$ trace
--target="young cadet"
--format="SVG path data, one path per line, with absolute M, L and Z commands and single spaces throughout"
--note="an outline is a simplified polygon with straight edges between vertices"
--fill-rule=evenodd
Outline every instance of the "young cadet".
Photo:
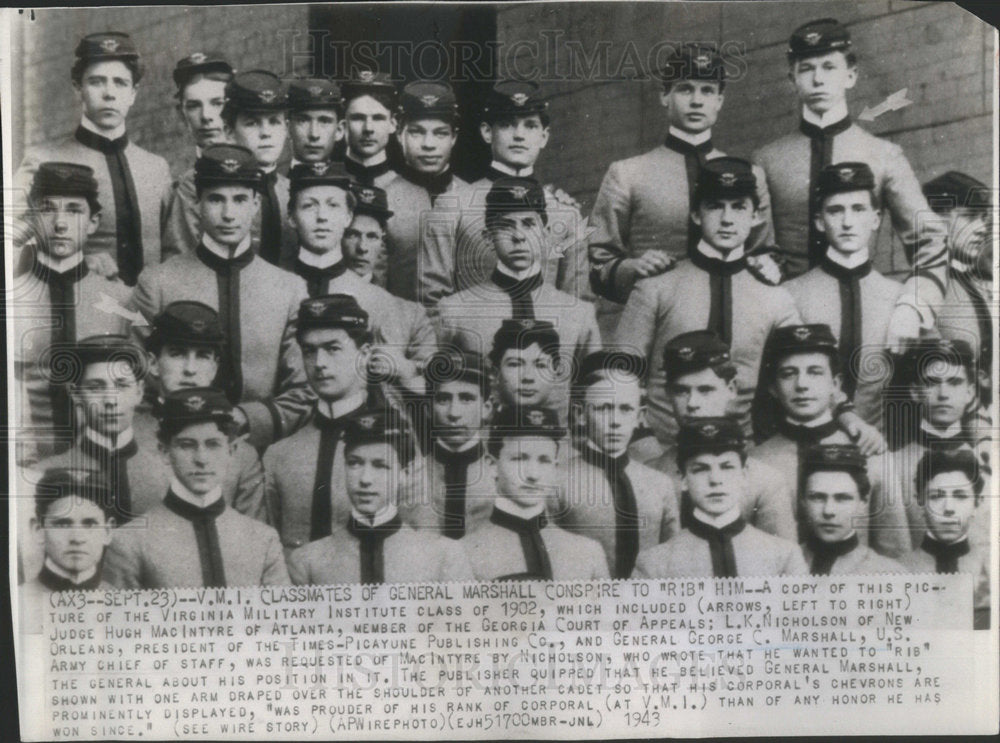
M 423 369 L 430 409 L 430 423 L 426 435 L 430 439 L 427 453 L 422 462 L 423 472 L 413 478 L 413 486 L 404 490 L 400 506 L 404 511 L 404 519 L 418 529 L 432 529 L 451 539 L 459 539 L 478 527 L 490 516 L 495 493 L 492 482 L 488 477 L 486 450 L 487 426 L 493 410 L 489 375 L 482 356 L 456 351 L 440 350 L 430 358 Z
M 561 421 L 568 416 L 567 399 L 569 377 L 560 351 L 559 337 L 552 323 L 544 321 L 524 321 L 505 320 L 495 335 L 489 357 L 495 410 L 508 409 L 516 407 L 544 407 L 558 409 Z
M 840 396 L 839 347 L 830 327 L 821 324 L 788 326 L 776 329 L 769 340 L 765 352 L 759 393 L 769 395 L 778 410 L 776 433 L 755 448 L 754 455 L 777 471 L 788 490 L 798 497 L 801 480 L 800 466 L 807 446 L 818 444 L 852 444 L 851 438 L 842 428 L 834 414 Z M 869 502 L 869 518 L 864 528 L 859 529 L 863 540 L 881 554 L 895 558 L 909 551 L 910 543 L 904 506 L 900 499 L 898 482 L 890 473 L 886 477 L 883 456 L 868 457 L 867 474 L 872 487 Z
M 970 529 L 982 497 L 984 482 L 982 467 L 970 450 L 960 449 L 927 452 L 916 469 L 916 489 L 925 514 L 927 527 L 919 547 L 902 558 L 903 565 L 915 573 L 968 573 L 974 577 L 974 629 L 988 629 L 990 610 L 989 546 L 978 544 L 970 538 Z
M 559 489 L 557 502 L 550 506 L 549 514 L 558 525 L 571 532 L 597 540 L 604 550 L 612 577 L 630 578 L 640 550 L 648 549 L 671 537 L 678 529 L 678 500 L 671 478 L 629 458 L 628 446 L 643 414 L 641 382 L 646 361 L 640 357 L 609 350 L 602 350 L 589 355 L 583 360 L 573 386 L 572 410 L 582 434 L 581 441 L 567 459 L 565 486 Z
M 339 86 L 330 80 L 318 78 L 295 79 L 288 83 L 288 129 L 292 150 L 292 159 L 288 171 L 300 164 L 325 163 L 333 159 L 335 146 L 344 138 L 343 106 Z
M 440 345 L 452 344 L 474 353 L 489 354 L 489 344 L 504 319 L 550 321 L 558 332 L 561 347 L 578 360 L 601 347 L 593 306 L 546 283 L 543 267 L 545 262 L 547 213 L 545 194 L 538 182 L 529 178 L 505 177 L 496 180 L 491 187 L 485 201 L 485 226 L 488 238 L 497 257 L 497 263 L 488 279 L 441 300 L 437 305 Z
M 421 232 L 431 210 L 439 201 L 452 203 L 456 209 L 467 198 L 467 183 L 453 174 L 451 168 L 451 155 L 458 136 L 458 106 L 452 87 L 445 82 L 419 81 L 406 84 L 400 95 L 398 140 L 405 160 L 400 175 L 386 186 L 389 207 L 394 213 L 388 224 L 386 247 L 390 269 L 387 276 L 387 290 L 409 301 L 417 301 L 419 277 L 422 268 L 419 264 Z
M 547 408 L 520 407 L 500 410 L 494 418 L 487 447 L 490 465 L 494 475 L 496 498 L 489 520 L 460 540 L 477 580 L 587 580 L 609 578 L 608 566 L 604 551 L 597 541 L 567 531 L 551 523 L 546 516 L 546 503 L 554 498 L 559 484 L 558 462 L 560 442 L 566 435 L 566 429 L 559 425 L 556 412 Z
M 932 219 L 912 168 L 899 146 L 870 134 L 852 121 L 847 107 L 847 93 L 857 82 L 858 70 L 848 30 L 834 19 L 826 18 L 804 24 L 792 33 L 788 47 L 789 74 L 802 108 L 799 129 L 759 149 L 751 159 L 765 170 L 770 195 L 776 242 L 786 259 L 786 269 L 792 278 L 818 263 L 826 251 L 827 240 L 818 228 L 816 218 L 819 209 L 816 193 L 818 174 L 824 166 L 840 162 L 867 162 L 873 171 L 877 201 L 890 213 L 892 224 L 916 270 L 901 294 L 890 324 L 890 347 L 897 348 L 902 338 L 917 338 L 920 328 L 930 329 L 946 286 L 946 257 L 944 228 L 938 219 Z
M 691 523 L 670 540 L 640 553 L 633 574 L 634 578 L 725 577 L 787 575 L 799 575 L 808 573 L 797 544 L 766 533 L 746 523 L 740 510 L 746 489 L 746 446 L 739 423 L 731 418 L 703 418 L 684 423 L 677 436 L 677 463 L 684 476 L 685 488 L 691 497 L 693 508 Z
M 194 166 L 202 235 L 195 250 L 144 271 L 129 303 L 150 322 L 171 302 L 186 300 L 200 301 L 217 310 L 226 340 L 219 379 L 231 401 L 238 406 L 233 410 L 241 431 L 249 434 L 249 441 L 259 449 L 295 430 L 312 403 L 294 336 L 297 310 L 306 293 L 304 281 L 256 256 L 251 247 L 251 227 L 258 208 L 262 181 L 252 153 L 242 146 L 224 144 L 207 147 Z
M 397 126 L 396 113 L 398 98 L 398 92 L 389 75 L 369 69 L 362 69 L 342 85 L 345 113 L 346 150 L 344 164 L 352 178 L 364 186 L 375 186 L 385 189 L 398 175 L 389 161 L 386 149 Z
M 234 587 L 289 584 L 289 579 L 276 530 L 227 506 L 222 494 L 222 478 L 230 465 L 236 429 L 229 403 L 221 389 L 200 387 L 186 389 L 167 395 L 160 410 L 159 440 L 162 455 L 171 465 L 173 476 L 163 500 L 144 515 L 144 528 L 121 527 L 116 531 L 107 555 L 105 573 L 109 582 L 121 589 L 188 587 Z
M 473 578 L 466 556 L 458 543 L 426 531 L 419 531 L 404 523 L 398 511 L 396 501 L 401 473 L 412 457 L 412 439 L 396 420 L 384 410 L 365 411 L 347 422 L 343 432 L 345 489 L 351 505 L 350 516 L 336 524 L 332 533 L 292 552 L 288 559 L 289 570 L 293 583 L 313 585 L 348 583 L 374 584 L 387 583 L 468 581 Z
M 11 315 L 19 341 L 13 347 L 15 375 L 23 391 L 26 408 L 15 417 L 18 430 L 30 434 L 32 442 L 23 455 L 24 461 L 50 456 L 70 444 L 73 437 L 71 422 L 72 405 L 64 386 L 53 382 L 51 377 L 58 372 L 48 361 L 54 351 L 64 351 L 82 338 L 101 333 L 121 333 L 127 328 L 123 314 L 116 314 L 119 305 L 127 301 L 129 290 L 121 281 L 100 276 L 90 270 L 84 257 L 88 242 L 99 227 L 101 207 L 93 170 L 87 166 L 68 163 L 46 162 L 39 165 L 32 182 L 29 198 L 37 239 L 35 258 L 28 272 L 15 278 L 11 290 Z
M 367 367 L 372 348 L 367 314 L 352 295 L 335 294 L 305 300 L 300 307 L 296 338 L 300 347 L 306 374 L 315 399 L 306 424 L 292 435 L 270 446 L 263 456 L 265 475 L 265 496 L 270 514 L 286 549 L 290 550 L 329 535 L 332 524 L 341 522 L 349 514 L 350 504 L 343 490 L 343 427 L 350 416 L 365 407 L 378 408 L 386 403 L 368 386 Z
M 828 325 L 839 340 L 840 366 L 845 394 L 854 401 L 856 412 L 867 422 L 881 430 L 883 422 L 883 390 L 887 381 L 882 355 L 886 353 L 890 320 L 903 286 L 872 269 L 869 249 L 881 219 L 875 194 L 875 181 L 871 168 L 865 163 L 842 162 L 822 168 L 817 178 L 816 228 L 827 240 L 828 246 L 815 268 L 783 285 L 794 298 L 804 323 Z
M 628 348 L 649 358 L 649 422 L 661 443 L 668 445 L 677 428 L 666 400 L 662 360 L 666 342 L 682 333 L 697 330 L 711 330 L 731 347 L 731 359 L 737 370 L 738 400 L 733 412 L 746 422 L 745 431 L 749 432 L 749 410 L 765 341 L 772 329 L 800 321 L 792 298 L 785 289 L 765 282 L 747 262 L 744 248 L 759 208 L 755 176 L 748 161 L 723 156 L 704 163 L 695 196 L 697 210 L 691 215 L 702 236 L 688 259 L 666 273 L 639 281 L 629 296 L 613 339 L 615 347 Z
M 664 349 L 663 364 L 667 390 L 667 400 L 675 417 L 681 424 L 702 418 L 731 416 L 738 397 L 735 366 L 731 360 L 728 346 L 710 331 L 692 331 L 677 336 L 669 341 Z M 794 493 L 785 486 L 783 478 L 768 465 L 754 457 L 751 448 L 746 463 L 747 489 L 741 510 L 745 521 L 761 530 L 784 539 L 795 540 L 797 535 L 794 507 Z M 680 526 L 686 526 L 691 517 L 692 504 L 689 495 L 684 490 L 683 475 L 677 465 L 676 444 L 672 443 L 662 449 L 662 454 L 646 462 L 649 466 L 673 478 L 674 488 L 680 495 Z
M 453 200 L 441 200 L 426 220 L 421 241 L 419 299 L 431 310 L 444 297 L 475 286 L 488 279 L 497 262 L 484 230 L 486 199 L 494 182 L 507 177 L 534 178 L 534 166 L 550 135 L 548 101 L 540 95 L 538 83 L 524 80 L 502 80 L 494 86 L 484 107 L 480 135 L 491 149 L 493 160 L 486 176 L 470 184 L 464 200 L 456 206 Z M 580 235 L 584 226 L 578 203 L 562 191 L 546 187 L 542 198 L 549 220 L 544 234 L 548 249 L 544 251 L 542 269 L 545 283 L 571 295 L 588 300 L 594 297 L 589 285 L 586 246 Z
M 724 61 L 713 46 L 688 42 L 675 49 L 662 73 L 664 87 L 659 99 L 665 111 L 668 134 L 663 144 L 645 153 L 611 164 L 604 176 L 590 217 L 594 231 L 588 242 L 594 288 L 601 297 L 623 305 L 636 281 L 667 271 L 675 259 L 685 258 L 698 242 L 701 231 L 690 215 L 697 210 L 695 200 L 700 172 L 706 160 L 726 155 L 715 147 L 711 135 L 724 101 L 725 78 Z M 759 211 L 747 248 L 756 248 L 771 240 L 769 199 L 763 171 L 758 171 L 756 185 Z M 606 322 L 612 328 L 622 308 L 605 302 L 597 302 L 603 331 Z M 663 182 L 681 185 L 677 188 L 663 189 Z
M 799 505 L 807 534 L 803 547 L 803 555 L 812 575 L 869 575 L 904 572 L 899 562 L 882 556 L 859 541 L 856 525 L 868 519 L 868 498 L 871 487 L 867 474 L 867 460 L 856 446 L 834 444 L 809 447 L 803 456 Z
M 233 67 L 217 52 L 196 52 L 176 62 L 172 77 L 176 86 L 177 109 L 195 145 L 195 160 L 201 156 L 203 149 L 213 144 L 225 143 L 228 136 L 222 116 L 226 95 L 226 87 L 233 75 Z M 200 233 L 193 165 L 174 182 L 165 207 L 162 241 L 165 251 L 188 252 L 197 244 Z
M 13 180 L 14 192 L 28 194 L 36 170 L 42 162 L 65 162 L 88 166 L 94 173 L 104 203 L 97 228 L 87 243 L 87 254 L 93 268 L 103 275 L 118 275 L 126 285 L 133 286 L 143 267 L 156 264 L 169 255 L 168 251 L 161 252 L 161 209 L 171 187 L 170 169 L 166 161 L 131 142 L 126 132 L 126 117 L 135 101 L 143 70 L 137 49 L 127 33 L 105 32 L 86 36 L 78 44 L 71 73 L 73 85 L 83 110 L 80 124 L 71 138 L 50 146 L 44 146 L 27 153 Z M 30 254 L 24 252 L 19 268 L 28 269 Z
M 208 306 L 196 301 L 180 301 L 169 304 L 153 321 L 152 330 L 144 345 L 150 357 L 150 371 L 148 378 L 153 381 L 151 405 L 138 408 L 132 421 L 136 440 L 141 449 L 156 451 L 158 423 L 156 413 L 166 395 L 186 388 L 214 386 L 223 356 L 224 338 L 217 312 Z M 233 457 L 222 481 L 223 496 L 226 503 L 239 512 L 267 522 L 263 494 L 263 472 L 257 451 L 244 439 L 235 439 Z M 170 468 L 165 463 L 162 467 L 162 487 L 155 492 L 165 492 L 170 476 Z
M 342 247 L 346 258 L 352 270 L 364 279 L 378 286 L 385 287 L 387 279 L 386 238 L 388 230 L 388 221 L 395 213 L 388 208 L 388 198 L 385 190 L 374 186 L 364 186 L 356 182 L 352 182 L 352 189 L 357 201 L 351 225 L 345 231 Z

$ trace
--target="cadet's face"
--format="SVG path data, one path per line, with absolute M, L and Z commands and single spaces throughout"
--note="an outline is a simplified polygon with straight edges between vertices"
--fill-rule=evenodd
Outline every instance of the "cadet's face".
M 365 344 L 359 349 L 345 330 L 338 328 L 308 330 L 301 335 L 300 343 L 304 366 L 309 383 L 318 396 L 325 400 L 334 401 L 363 390 L 365 385 L 364 369 L 369 345 Z
M 75 389 L 76 397 L 84 407 L 84 414 L 88 426 L 97 433 L 110 437 L 114 437 L 131 427 L 135 410 L 142 398 L 142 385 L 138 382 L 130 365 L 121 361 L 105 361 L 86 364 L 84 368 L 80 380 Z
M 639 424 L 642 410 L 640 382 L 636 378 L 617 375 L 614 379 L 610 379 L 605 375 L 601 380 L 594 383 L 587 388 L 584 399 L 584 404 L 587 438 L 603 452 L 617 456 L 627 449 L 633 433 Z
M 713 247 L 722 252 L 727 253 L 744 245 L 749 235 L 757 214 L 750 196 L 737 199 L 711 199 L 703 200 L 693 218 L 696 224 L 700 225 L 704 239 Z
M 111 526 L 100 507 L 93 502 L 74 495 L 69 495 L 51 503 L 41 524 L 35 523 L 35 527 L 42 529 L 45 555 L 63 570 L 72 575 L 80 574 L 96 566 L 111 538 Z
M 719 454 L 706 453 L 696 456 L 686 462 L 684 468 L 684 481 L 692 500 L 693 505 L 711 516 L 719 516 L 738 506 L 745 487 L 745 469 L 737 452 L 726 452 Z
M 967 377 L 965 369 L 960 365 L 934 361 L 928 361 L 919 382 L 913 387 L 915 400 L 922 403 L 923 416 L 935 427 L 946 428 L 962 420 L 969 406 L 975 397 L 975 386 Z
M 836 543 L 847 539 L 855 530 L 855 519 L 863 517 L 866 503 L 861 499 L 856 482 L 848 472 L 815 472 L 808 477 L 802 499 L 804 515 L 813 534 L 820 540 L 827 543 Z
M 520 272 L 531 268 L 541 260 L 544 241 L 544 227 L 540 215 L 533 211 L 511 212 L 498 218 L 490 228 L 489 233 L 499 261 L 513 271 Z
M 198 495 L 206 495 L 219 484 L 228 471 L 234 445 L 215 422 L 204 422 L 189 425 L 172 437 L 166 448 L 166 456 L 174 474 L 185 488 Z
M 800 102 L 812 111 L 820 115 L 846 100 L 846 91 L 854 87 L 857 80 L 857 69 L 847 64 L 846 56 L 841 52 L 832 52 L 828 54 L 799 60 L 792 63 L 791 76 Z
M 457 139 L 457 134 L 450 122 L 437 119 L 421 119 L 405 123 L 400 134 L 400 142 L 406 163 L 421 173 L 439 174 L 448 168 L 453 147 Z
M 870 194 L 866 191 L 849 192 L 834 194 L 824 199 L 820 214 L 816 218 L 817 228 L 826 235 L 835 251 L 847 255 L 868 251 L 873 233 L 879 228 L 880 214 L 873 207 Z
M 383 510 L 394 502 L 398 480 L 399 466 L 397 453 L 391 445 L 384 443 L 372 443 L 359 445 L 345 452 L 345 464 L 346 486 L 351 503 L 362 515 L 371 517 Z
M 506 438 L 496 460 L 496 471 L 497 493 L 524 507 L 529 507 L 545 501 L 554 491 L 557 480 L 557 461 L 558 447 L 555 441 L 546 437 L 524 436 Z
M 497 122 L 491 125 L 483 124 L 480 130 L 484 139 L 491 147 L 493 159 L 501 163 L 517 169 L 535 165 L 542 149 L 546 146 L 549 136 L 549 129 L 543 125 L 539 115 L 533 114 L 528 116 L 515 117 Z
M 276 164 L 283 151 L 288 132 L 285 112 L 240 112 L 236 114 L 233 124 L 232 137 L 235 143 L 250 149 L 260 167 L 268 169 Z
M 992 231 L 989 211 L 955 208 L 949 215 L 949 244 L 953 255 L 958 254 L 969 263 L 978 263 L 983 275 L 988 276 L 992 270 L 993 244 L 989 238 Z
M 81 197 L 63 196 L 48 196 L 41 200 L 36 214 L 43 239 L 41 247 L 46 253 L 54 258 L 62 259 L 73 255 L 82 250 L 88 237 L 96 231 L 99 225 L 99 214 L 92 215 L 87 200 Z
M 928 482 L 925 497 L 925 512 L 931 533 L 940 541 L 947 543 L 958 541 L 968 533 L 970 522 L 978 503 L 973 485 L 963 472 L 942 472 L 934 477 Z
M 826 353 L 817 352 L 791 355 L 779 362 L 771 389 L 786 415 L 795 421 L 806 422 L 812 421 L 831 409 L 836 391 L 839 387 L 837 378 L 832 374 L 830 360 Z
M 232 248 L 238 246 L 250 232 L 254 217 L 259 207 L 259 195 L 248 186 L 226 186 L 208 187 L 203 190 L 200 201 L 201 227 L 209 236 L 224 246 Z
M 377 265 L 384 260 L 385 245 L 384 240 L 384 231 L 378 220 L 368 214 L 355 214 L 349 227 L 345 229 L 342 244 L 343 255 L 347 260 L 351 270 L 364 277 L 371 276 Z
M 204 346 L 188 346 L 166 343 L 155 358 L 153 372 L 159 376 L 161 392 L 166 394 L 185 388 L 212 386 L 219 367 L 219 354 L 215 349 Z
M 538 344 L 534 343 L 525 349 L 510 349 L 505 351 L 501 359 L 497 376 L 497 390 L 503 403 L 507 405 L 525 405 L 544 406 L 553 394 L 559 376 L 553 358 L 541 349 Z
M 719 91 L 719 83 L 707 81 L 683 80 L 672 84 L 670 90 L 661 94 L 661 103 L 667 110 L 667 118 L 670 125 L 690 133 L 696 134 L 710 129 L 715 123 L 723 103 L 723 94 Z
M 184 88 L 179 106 L 182 116 L 198 147 L 203 148 L 213 144 L 226 142 L 225 128 L 221 114 L 225 99 L 226 82 L 198 76 Z
M 483 399 L 478 385 L 463 381 L 453 381 L 438 384 L 434 393 L 432 409 L 435 438 L 454 448 L 459 448 L 471 440 L 482 428 L 484 419 L 491 409 L 491 402 Z
M 679 418 L 720 417 L 728 415 L 729 407 L 736 398 L 737 393 L 735 379 L 727 382 L 717 375 L 714 370 L 708 368 L 682 375 L 667 385 L 668 396 L 675 413 Z
M 397 125 L 396 119 L 392 112 L 371 96 L 362 96 L 352 100 L 347 107 L 345 116 L 347 124 L 347 146 L 350 153 L 359 159 L 367 159 L 383 151 L 386 147 Z
M 296 229 L 301 243 L 308 249 L 317 253 L 326 253 L 339 248 L 346 228 L 350 223 L 353 216 L 349 206 L 346 191 L 334 186 L 315 186 L 301 190 L 295 197 L 294 205 L 289 214 L 289 221 Z
M 131 71 L 122 61 L 114 60 L 92 64 L 84 70 L 80 84 L 76 89 L 83 107 L 83 113 L 97 128 L 104 130 L 111 130 L 124 124 L 127 115 L 135 100 L 136 90 Z
M 294 155 L 299 161 L 308 163 L 330 160 L 336 142 L 343 137 L 343 125 L 334 110 L 326 109 L 315 109 L 302 111 L 294 111 L 290 114 L 288 127 Z

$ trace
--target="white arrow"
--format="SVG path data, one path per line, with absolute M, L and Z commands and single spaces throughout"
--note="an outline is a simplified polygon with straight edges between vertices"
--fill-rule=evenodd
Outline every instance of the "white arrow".
M 105 313 L 119 316 L 127 320 L 134 326 L 146 326 L 149 324 L 141 313 L 128 311 L 115 300 L 104 292 L 101 292 L 99 301 L 94 304 L 95 309 Z
M 898 110 L 914 103 L 906 98 L 908 88 L 903 88 L 887 97 L 884 101 L 873 107 L 866 106 L 858 118 L 865 121 L 873 121 L 879 116 L 887 112 Z

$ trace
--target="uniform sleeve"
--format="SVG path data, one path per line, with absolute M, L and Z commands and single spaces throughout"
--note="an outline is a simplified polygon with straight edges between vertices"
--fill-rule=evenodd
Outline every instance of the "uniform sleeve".
M 869 498 L 869 509 L 868 545 L 881 555 L 892 558 L 899 558 L 910 553 L 916 545 L 912 544 L 910 531 L 905 505 L 901 496 L 903 490 L 898 484 L 898 473 L 889 471 L 889 480 L 872 477 L 871 490 Z
M 436 305 L 444 297 L 454 293 L 454 261 L 457 231 L 461 212 L 453 204 L 449 204 L 448 208 L 438 207 L 431 210 L 426 217 L 422 217 L 419 244 L 419 264 L 418 298 L 433 316 Z
M 680 518 L 678 502 L 679 501 L 673 481 L 668 477 L 664 475 L 662 492 L 663 496 L 663 504 L 659 538 L 659 542 L 663 543 L 676 534 L 680 529 Z
M 793 542 L 788 542 L 786 556 L 780 575 L 809 575 L 809 568 L 798 545 Z
M 790 293 L 785 290 L 781 290 L 777 292 L 772 300 L 773 322 L 772 328 L 803 324 L 800 314 L 793 298 Z
M 623 302 L 629 288 L 616 281 L 617 267 L 626 256 L 626 249 L 629 239 L 629 226 L 631 214 L 630 191 L 621 176 L 619 163 L 612 163 L 603 179 L 591 214 L 590 225 L 594 230 L 589 239 L 588 248 L 591 287 L 596 294 L 617 302 Z
M 553 194 L 547 192 L 548 234 L 552 250 L 557 250 L 561 254 L 552 256 L 556 261 L 556 274 L 554 284 L 556 288 L 575 297 L 591 301 L 595 298 L 589 279 L 588 237 L 582 234 L 584 219 L 577 207 L 561 203 Z
M 407 303 L 406 311 L 412 313 L 412 322 L 406 357 L 422 368 L 427 359 L 435 352 L 437 345 L 436 333 L 427 312 L 423 306 L 417 303 Z
M 144 326 L 133 324 L 132 329 L 133 336 L 142 344 L 149 334 L 152 321 L 162 308 L 162 298 L 157 267 L 153 266 L 142 270 L 127 302 L 126 309 L 140 312 L 148 324 Z
M 282 519 L 280 491 L 274 473 L 276 462 L 276 456 L 273 448 L 269 448 L 264 454 L 262 459 L 263 479 L 263 505 L 266 516 L 266 522 L 276 529 L 280 535 L 282 527 Z
M 144 587 L 142 583 L 142 561 L 141 546 L 132 536 L 132 532 L 116 531 L 106 553 L 102 573 L 103 579 L 118 589 L 139 589 Z
M 612 345 L 622 350 L 627 350 L 649 359 L 657 330 L 658 308 L 658 299 L 655 280 L 645 279 L 638 282 L 629 296 L 615 332 Z
M 447 582 L 466 582 L 475 580 L 472 570 L 470 561 L 463 546 L 457 541 L 442 537 L 442 566 L 440 580 Z
M 647 579 L 655 577 L 655 572 L 653 571 L 649 554 L 649 549 L 639 553 L 631 577 L 633 579 Z
M 164 261 L 171 256 L 177 254 L 177 251 L 169 251 L 164 248 L 162 239 L 164 227 L 166 222 L 166 209 L 168 201 L 173 190 L 173 183 L 169 164 L 162 156 L 159 160 L 158 172 L 156 176 L 160 186 L 160 195 L 158 201 L 159 209 L 156 233 L 160 243 L 160 262 Z
M 601 350 L 603 346 L 600 332 L 596 317 L 595 307 L 592 303 L 581 300 L 578 312 L 586 312 L 586 319 L 580 341 L 580 347 L 577 356 L 581 360 L 591 353 Z
M 757 528 L 772 535 L 795 542 L 798 538 L 798 530 L 794 512 L 795 494 L 790 491 L 784 478 L 775 472 L 772 477 L 761 476 L 753 484 L 754 490 L 751 494 L 753 509 L 752 523 Z
M 593 544 L 588 545 L 591 552 L 591 560 L 593 565 L 592 572 L 590 579 L 606 579 L 610 578 L 610 573 L 606 553 L 599 543 L 593 540 L 587 540 Z
M 192 180 L 182 176 L 173 186 L 166 195 L 166 203 L 162 231 L 162 253 L 164 257 L 193 251 L 200 240 L 200 230 L 196 191 Z
M 311 585 L 310 572 L 308 568 L 308 561 L 302 553 L 303 547 L 293 551 L 288 555 L 287 562 L 287 570 L 289 577 L 291 583 L 295 585 Z
M 759 202 L 758 222 L 752 228 L 747 244 L 747 253 L 752 253 L 755 249 L 773 244 L 774 238 L 773 216 L 771 209 L 769 190 L 765 172 L 760 165 L 754 164 L 753 169 L 757 185 L 756 189 Z
M 273 529 L 269 529 L 266 545 L 263 573 L 261 577 L 261 585 L 288 585 L 292 582 L 287 569 L 281 544 L 277 534 Z
M 238 477 L 232 505 L 235 510 L 264 523 L 268 523 L 268 515 L 264 499 L 264 474 L 260 459 L 255 450 L 249 444 L 241 443 L 239 447 L 238 455 L 234 462 L 239 468 Z
M 458 329 L 453 314 L 450 310 L 451 302 L 446 302 L 439 306 L 435 323 L 437 342 L 440 347 L 456 344 Z

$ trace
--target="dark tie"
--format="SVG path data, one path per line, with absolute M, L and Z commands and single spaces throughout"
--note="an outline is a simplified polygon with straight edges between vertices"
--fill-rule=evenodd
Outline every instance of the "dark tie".
M 926 450 L 945 451 L 953 451 L 965 447 L 975 450 L 975 437 L 964 427 L 956 434 L 952 436 L 946 436 L 926 430 L 923 426 L 919 426 L 916 436 L 917 443 Z
M 855 550 L 860 542 L 857 533 L 848 538 L 839 542 L 833 543 L 824 542 L 811 534 L 807 540 L 807 546 L 813 557 L 810 570 L 812 575 L 830 575 L 833 566 L 837 559 Z
M 98 568 L 94 575 L 86 580 L 79 583 L 75 583 L 69 579 L 59 575 L 50 570 L 47 566 L 43 566 L 38 576 L 39 580 L 45 587 L 54 592 L 73 591 L 86 591 L 98 589 L 102 580 L 101 570 Z
M 387 159 L 381 163 L 369 166 L 366 166 L 350 158 L 344 158 L 344 166 L 349 175 L 353 177 L 359 184 L 366 186 L 375 186 L 377 178 L 387 173 L 392 169 L 391 165 Z
M 263 259 L 274 265 L 278 265 L 281 257 L 282 241 L 282 214 L 279 200 L 276 190 L 278 174 L 276 170 L 264 175 L 265 187 L 261 207 L 261 227 L 260 254 Z
M 822 128 L 801 119 L 799 131 L 810 139 L 810 160 L 808 234 L 808 257 L 810 266 L 816 265 L 825 253 L 828 245 L 826 238 L 816 227 L 814 218 L 819 212 L 819 202 L 816 191 L 820 169 L 832 163 L 833 147 L 835 136 L 847 130 L 853 124 L 849 115 L 839 121 Z
M 332 420 L 314 411 L 312 422 L 320 431 L 316 470 L 312 494 L 310 526 L 310 542 L 330 535 L 332 520 L 332 499 L 333 493 L 331 480 L 336 451 L 347 417 L 346 415 Z
M 511 177 L 511 174 L 498 169 L 491 164 L 487 170 L 487 171 L 484 177 L 492 182 L 502 178 Z
M 482 442 L 461 451 L 452 451 L 436 443 L 433 452 L 434 459 L 442 465 L 444 472 L 444 489 L 445 493 L 443 535 L 452 539 L 459 539 L 466 535 L 466 511 L 468 476 L 468 468 L 483 456 Z
M 118 525 L 126 523 L 137 515 L 133 511 L 128 465 L 128 461 L 138 453 L 138 445 L 134 439 L 123 447 L 113 450 L 94 441 L 85 434 L 80 439 L 80 448 L 85 455 L 95 459 L 99 470 L 105 474 L 111 484 L 114 499 L 112 512 Z
M 513 531 L 518 534 L 526 566 L 526 572 L 500 576 L 494 580 L 552 580 L 552 568 L 547 549 L 540 531 L 548 525 L 544 512 L 532 518 L 526 519 L 510 514 L 495 507 L 490 518 L 493 524 Z
M 540 271 L 532 276 L 522 279 L 517 279 L 496 269 L 492 273 L 491 280 L 509 296 L 512 306 L 512 320 L 535 320 L 534 308 L 531 293 L 542 285 L 543 279 Z
M 863 338 L 862 334 L 863 322 L 861 287 L 861 280 L 870 274 L 872 267 L 870 260 L 854 268 L 846 268 L 824 256 L 820 262 L 821 269 L 839 281 L 839 288 L 841 324 L 840 330 L 839 353 L 844 380 L 844 390 L 848 397 L 853 397 L 857 387 L 860 359 L 855 358 L 857 353 L 863 346 Z
M 958 573 L 959 558 L 970 552 L 970 545 L 967 537 L 955 543 L 943 543 L 927 534 L 924 538 L 920 548 L 935 558 L 936 573 Z
M 143 249 L 141 233 L 141 218 L 134 183 L 125 152 L 128 142 L 127 134 L 113 141 L 82 127 L 77 128 L 75 136 L 81 144 L 104 153 L 111 181 L 116 214 L 116 259 L 120 278 L 127 286 L 134 286 L 143 267 Z
M 689 199 L 689 215 L 687 221 L 687 232 L 688 236 L 687 245 L 689 253 L 694 249 L 701 237 L 701 230 L 693 221 L 690 216 L 690 212 L 695 209 L 695 197 L 697 189 L 699 176 L 708 154 L 714 149 L 711 139 L 697 145 L 687 142 L 669 133 L 665 142 L 666 147 L 684 156 Z
M 401 520 L 398 514 L 386 522 L 372 527 L 357 521 L 353 515 L 348 519 L 347 526 L 348 532 L 359 540 L 360 568 L 360 583 L 365 584 L 385 583 L 384 551 L 384 543 L 386 539 L 398 532 L 401 526 Z
M 693 516 L 689 527 L 690 531 L 695 535 L 709 542 L 713 573 L 713 577 L 720 578 L 730 578 L 737 577 L 737 566 L 731 539 L 745 528 L 745 521 L 740 517 L 733 522 L 721 528 L 709 525 Z
M 220 497 L 207 507 L 200 507 L 182 499 L 169 490 L 163 501 L 164 506 L 179 516 L 191 522 L 195 533 L 202 574 L 203 586 L 208 587 L 226 587 L 227 583 L 216 523 L 216 518 L 226 509 L 225 499 Z
M 627 453 L 614 457 L 598 451 L 587 445 L 583 449 L 584 460 L 602 471 L 612 490 L 615 518 L 615 561 L 613 578 L 627 578 L 631 576 L 639 550 L 639 519 L 637 502 L 633 486 L 626 472 L 629 461 Z
M 732 344 L 732 311 L 733 304 L 732 277 L 747 267 L 745 256 L 729 262 L 709 257 L 697 250 L 693 250 L 690 255 L 692 263 L 708 273 L 710 290 L 709 317 L 706 330 L 713 331 L 727 344 Z
M 308 293 L 311 298 L 327 294 L 330 281 L 344 274 L 348 268 L 346 260 L 342 260 L 332 265 L 322 268 L 309 265 L 296 258 L 295 273 L 307 282 Z
M 447 191 L 453 179 L 453 175 L 450 168 L 440 173 L 433 174 L 421 172 L 408 165 L 404 165 L 401 174 L 404 178 L 412 183 L 425 189 L 428 193 L 432 207 L 439 196 Z

